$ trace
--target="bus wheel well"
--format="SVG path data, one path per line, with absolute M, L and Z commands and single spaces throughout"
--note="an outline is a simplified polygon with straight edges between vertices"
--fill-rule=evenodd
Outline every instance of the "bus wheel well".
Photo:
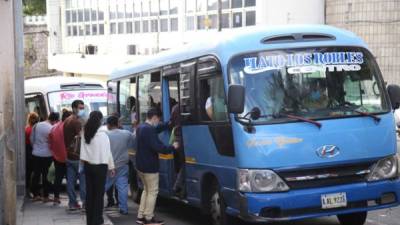
M 217 187 L 218 185 L 218 180 L 214 174 L 210 173 L 206 173 L 203 177 L 201 185 L 201 199 L 202 209 L 204 213 L 209 213 L 210 211 L 210 202 L 212 195 Z

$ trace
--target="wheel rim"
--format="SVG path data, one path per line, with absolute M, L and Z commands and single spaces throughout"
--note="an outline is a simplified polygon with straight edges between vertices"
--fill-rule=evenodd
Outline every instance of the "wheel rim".
M 218 192 L 215 192 L 211 199 L 211 215 L 213 222 L 213 224 L 219 224 L 219 223 L 221 216 L 221 210 L 220 197 Z

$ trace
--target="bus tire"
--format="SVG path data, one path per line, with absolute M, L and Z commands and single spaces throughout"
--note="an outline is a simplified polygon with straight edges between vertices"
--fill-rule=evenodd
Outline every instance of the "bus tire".
M 130 189 L 131 193 L 131 197 L 134 202 L 138 204 L 140 204 L 141 195 L 143 191 L 139 186 L 139 184 L 136 172 L 133 172 L 131 176 Z
M 226 213 L 226 209 L 227 207 L 222 195 L 220 191 L 220 187 L 216 182 L 213 186 L 212 192 L 210 196 L 210 202 L 209 211 L 211 222 L 212 225 L 235 225 L 239 224 L 238 219 L 231 216 Z
M 338 219 L 339 220 L 341 225 L 364 225 L 366 221 L 367 217 L 367 212 L 359 212 L 357 213 L 353 213 L 347 214 L 337 215 Z

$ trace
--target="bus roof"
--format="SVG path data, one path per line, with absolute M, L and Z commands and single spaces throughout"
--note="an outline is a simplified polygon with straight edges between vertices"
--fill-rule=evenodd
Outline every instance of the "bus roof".
M 45 77 L 33 78 L 25 80 L 25 94 L 34 93 L 42 93 L 47 94 L 45 93 L 64 90 L 70 90 L 82 88 L 91 89 L 104 89 L 105 85 L 103 82 L 92 79 L 73 77 L 54 76 L 50 77 Z
M 132 63 L 126 64 L 115 69 L 110 75 L 110 80 L 116 80 L 134 74 L 139 73 L 164 66 L 207 55 L 215 55 L 220 60 L 222 64 L 227 64 L 230 58 L 235 55 L 242 53 L 266 50 L 292 48 L 326 46 L 354 46 L 367 48 L 365 42 L 353 33 L 346 30 L 339 29 L 331 26 L 321 25 L 286 25 L 284 26 L 276 26 L 245 28 L 220 32 L 210 33 L 210 38 L 208 39 L 195 42 L 170 50 L 158 54 L 152 57 Z M 269 43 L 264 43 L 261 41 L 269 38 L 280 37 L 284 38 L 290 36 L 295 36 L 299 34 L 319 35 L 319 37 L 330 37 L 332 38 L 295 41 L 272 41 Z M 313 38 L 318 36 L 309 36 Z

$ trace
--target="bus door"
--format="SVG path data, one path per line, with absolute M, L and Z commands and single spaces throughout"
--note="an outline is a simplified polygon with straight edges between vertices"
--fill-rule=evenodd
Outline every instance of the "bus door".
M 32 94 L 26 94 L 25 97 L 25 110 L 27 114 L 32 112 L 36 112 L 39 116 L 41 122 L 42 121 L 46 120 L 48 115 L 45 100 L 43 94 L 39 93 L 34 93 Z
M 171 121 L 175 127 L 179 121 L 176 120 L 180 118 L 179 107 L 179 74 L 180 70 L 179 65 L 175 65 L 163 69 L 163 104 L 163 113 L 165 122 Z M 168 189 L 172 195 L 174 192 L 174 185 L 180 169 L 184 163 L 184 157 L 183 149 L 178 150 L 183 152 L 175 152 L 169 156 L 173 157 L 169 162 L 168 169 L 170 181 L 169 179 Z M 175 139 L 176 130 L 172 128 L 167 132 L 168 144 L 172 144 Z M 175 113 L 173 110 L 177 110 Z M 175 114 L 173 117 L 174 112 Z

